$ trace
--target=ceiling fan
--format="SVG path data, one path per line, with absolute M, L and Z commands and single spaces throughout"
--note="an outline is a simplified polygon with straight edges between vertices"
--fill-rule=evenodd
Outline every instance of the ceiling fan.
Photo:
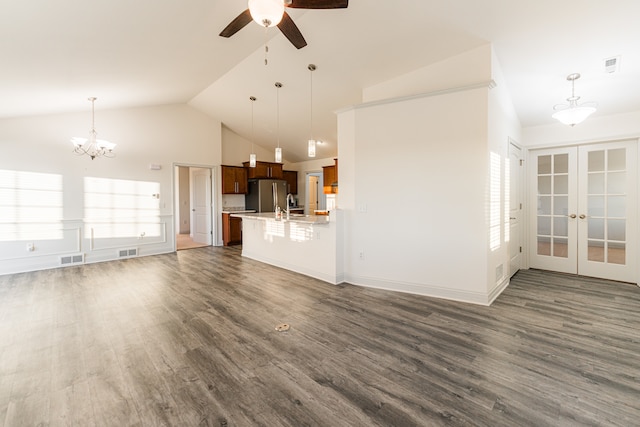
M 289 41 L 298 49 L 307 45 L 305 40 L 299 29 L 285 10 L 285 7 L 307 9 L 327 9 L 348 8 L 348 0 L 248 0 L 248 8 L 233 20 L 228 25 L 219 35 L 227 38 L 233 35 L 253 20 L 265 28 L 277 26 Z

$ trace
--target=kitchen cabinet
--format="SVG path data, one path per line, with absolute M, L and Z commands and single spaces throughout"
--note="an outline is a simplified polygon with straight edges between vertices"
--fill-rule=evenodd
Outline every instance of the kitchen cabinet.
M 222 177 L 222 194 L 246 194 L 248 190 L 247 175 L 247 170 L 243 167 L 229 166 L 221 165 Z
M 223 237 L 223 242 L 224 246 L 226 246 L 242 244 L 242 218 L 235 217 L 231 217 L 231 214 L 227 213 L 222 213 Z
M 330 166 L 323 166 L 323 194 L 334 194 L 338 193 L 338 159 L 334 159 L 335 164 Z
M 298 175 L 297 171 L 290 171 L 284 170 L 283 173 L 283 178 L 287 181 L 288 189 L 288 193 L 290 193 L 294 195 L 297 195 L 298 191 L 297 187 L 298 185 Z
M 254 168 L 249 167 L 249 162 L 244 162 L 243 165 L 247 170 L 248 178 L 262 178 L 283 179 L 283 168 L 282 164 L 278 163 L 265 162 L 261 161 L 256 161 L 256 167 Z

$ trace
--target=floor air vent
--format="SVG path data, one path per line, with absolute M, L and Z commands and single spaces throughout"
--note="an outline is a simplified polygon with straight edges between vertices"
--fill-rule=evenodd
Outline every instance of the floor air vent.
M 82 264 L 84 263 L 84 254 L 74 254 L 76 255 L 61 256 L 60 259 L 60 265 L 65 266 L 69 265 Z
M 138 255 L 138 249 L 136 248 L 129 248 L 127 249 L 122 249 L 118 250 L 118 258 L 127 258 L 134 257 Z

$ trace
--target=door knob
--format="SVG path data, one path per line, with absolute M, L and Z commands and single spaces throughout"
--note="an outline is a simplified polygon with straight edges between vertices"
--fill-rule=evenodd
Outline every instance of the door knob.
M 581 219 L 585 219 L 586 217 L 586 215 L 582 214 L 578 217 Z
M 570 218 L 575 219 L 576 218 L 576 214 L 573 214 L 569 215 Z

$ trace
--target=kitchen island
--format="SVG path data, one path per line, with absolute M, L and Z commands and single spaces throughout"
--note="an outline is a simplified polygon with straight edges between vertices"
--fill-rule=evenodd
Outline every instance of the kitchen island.
M 334 284 L 343 282 L 343 271 L 342 256 L 338 257 L 341 246 L 337 244 L 341 225 L 341 212 L 337 210 L 327 216 L 321 215 L 291 215 L 287 218 L 286 212 L 282 214 L 282 219 L 276 220 L 274 213 L 236 213 L 231 215 L 242 218 L 243 236 L 242 256 L 293 271 Z

